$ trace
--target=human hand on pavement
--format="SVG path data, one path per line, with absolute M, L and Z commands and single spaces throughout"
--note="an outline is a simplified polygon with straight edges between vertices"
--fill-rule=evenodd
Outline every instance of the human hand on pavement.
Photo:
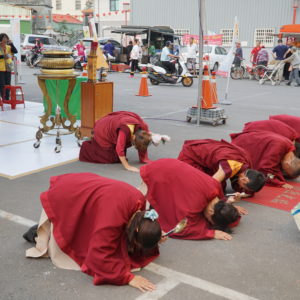
M 237 212 L 241 215 L 247 215 L 248 213 L 248 211 L 244 208 L 240 206 L 236 206 L 235 204 L 235 208 L 239 211 Z
M 232 240 L 232 236 L 229 234 L 225 232 L 219 230 L 215 230 L 214 238 L 220 240 Z
M 134 276 L 133 278 L 128 284 L 133 287 L 138 289 L 143 292 L 150 291 L 152 291 L 156 289 L 155 285 L 150 282 L 150 281 L 145 278 L 141 276 Z
M 165 242 L 166 242 L 166 241 L 168 238 L 168 236 L 163 236 L 166 234 L 163 230 L 162 232 L 162 236 L 159 242 L 159 244 L 161 244 Z
M 242 196 L 242 194 L 238 192 L 235 193 L 229 197 L 228 198 L 226 202 L 229 203 L 239 202 L 241 200 Z
M 131 166 L 129 166 L 125 168 L 129 171 L 136 172 L 138 173 L 139 171 L 139 169 L 135 167 Z

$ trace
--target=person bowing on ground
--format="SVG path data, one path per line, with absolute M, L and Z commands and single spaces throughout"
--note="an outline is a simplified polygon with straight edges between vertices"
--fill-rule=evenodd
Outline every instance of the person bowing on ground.
M 79 173 L 75 174 L 66 174 L 50 178 L 50 188 L 40 195 L 43 210 L 38 227 L 34 226 L 22 236 L 28 241 L 36 242 L 36 246 L 26 251 L 26 256 L 32 258 L 45 257 L 49 256 L 54 264 L 58 267 L 66 269 L 79 270 L 93 277 L 93 281 L 95 285 L 105 284 L 124 285 L 128 284 L 143 291 L 152 291 L 156 287 L 144 277 L 132 274 L 132 270 L 146 266 L 159 255 L 158 242 L 163 241 L 161 227 L 157 221 L 158 215 L 154 210 L 145 211 L 146 200 L 140 191 L 126 183 L 90 173 Z
M 226 180 L 230 178 L 233 189 L 240 192 L 244 192 L 249 195 L 259 191 L 265 185 L 265 179 L 262 173 L 252 169 L 252 163 L 250 157 L 245 151 L 245 150 L 224 140 L 219 141 L 210 139 L 205 139 L 201 140 L 186 140 L 178 157 L 179 160 L 183 161 L 215 178 L 219 182 L 223 185 L 224 192 L 226 189 Z
M 221 185 L 215 179 L 183 162 L 176 159 L 160 159 L 141 167 L 140 174 L 143 181 L 141 188 L 150 204 L 159 214 L 159 221 L 163 231 L 167 232 L 173 228 L 182 220 L 186 218 L 187 224 L 181 233 L 174 233 L 169 236 L 173 238 L 195 240 L 210 239 L 231 240 L 232 236 L 227 232 L 231 232 L 229 226 L 233 226 L 237 224 L 240 216 L 239 211 L 243 214 L 247 212 L 241 207 L 234 207 L 231 202 L 239 200 L 239 195 L 232 196 L 228 199 L 228 203 L 222 200 L 223 194 Z
M 127 161 L 126 156 L 126 150 L 133 145 L 138 150 L 139 158 L 141 163 L 146 163 L 149 161 L 147 151 L 148 146 L 152 143 L 155 145 L 159 144 L 159 140 L 163 142 L 171 140 L 168 136 L 161 136 L 153 134 L 149 131 L 148 125 L 144 122 L 140 116 L 132 112 L 124 111 L 117 111 L 109 114 L 97 121 L 94 127 L 93 134 L 93 138 L 89 141 L 83 142 L 80 151 L 79 157 L 80 161 L 89 162 L 108 164 L 121 162 L 125 169 L 134 172 L 139 172 L 139 169 L 130 165 Z M 161 138 L 156 142 L 153 141 L 157 136 Z
M 268 131 L 249 131 L 240 133 L 231 134 L 232 143 L 242 148 L 249 153 L 254 169 L 255 169 L 263 173 L 267 178 L 267 184 L 275 186 L 280 186 L 286 188 L 292 188 L 294 187 L 286 182 L 285 177 L 292 178 L 298 177 L 300 174 L 300 159 L 296 157 L 294 153 L 295 149 L 295 146 L 293 142 L 285 137 Z
M 269 131 L 283 136 L 287 138 L 292 141 L 295 145 L 295 155 L 300 158 L 300 143 L 295 140 L 299 140 L 300 136 L 300 130 L 298 134 L 291 126 L 290 126 L 278 120 L 274 119 L 269 119 L 271 120 L 264 120 L 249 122 L 245 124 L 244 125 L 243 132 L 250 131 Z

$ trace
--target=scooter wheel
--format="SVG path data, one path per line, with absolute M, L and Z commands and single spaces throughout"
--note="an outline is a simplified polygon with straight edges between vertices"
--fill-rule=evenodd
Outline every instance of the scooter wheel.
M 150 81 L 152 85 L 159 85 L 159 82 L 151 78 L 150 77 Z
M 60 153 L 61 151 L 61 146 L 57 145 L 59 146 L 56 146 L 54 150 L 55 150 L 56 153 Z
M 34 148 L 39 148 L 40 144 L 40 141 L 36 141 L 33 145 Z
M 182 85 L 185 87 L 189 87 L 193 85 L 193 78 L 189 77 L 183 77 L 182 80 Z

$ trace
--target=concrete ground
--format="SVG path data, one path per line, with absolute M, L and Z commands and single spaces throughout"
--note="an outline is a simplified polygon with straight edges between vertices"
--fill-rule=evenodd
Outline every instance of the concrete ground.
M 139 273 L 157 284 L 157 291 L 151 294 L 144 294 L 128 286 L 117 287 L 109 285 L 93 286 L 92 278 L 80 272 L 62 270 L 55 267 L 49 259 L 33 260 L 24 258 L 25 250 L 31 246 L 21 238 L 28 227 L 0 217 L 0 299 L 7 300 L 62 299 L 66 300 L 73 299 L 189 299 L 299 299 L 300 289 L 299 271 L 300 267 L 299 255 L 300 235 L 293 219 L 288 212 L 244 202 L 242 206 L 248 209 L 249 215 L 243 218 L 241 224 L 235 229 L 232 241 L 183 241 L 170 239 L 161 248 L 161 255 L 155 262 Z M 270 114 L 290 114 L 299 115 L 300 103 L 300 89 L 283 85 L 274 87 L 267 83 L 261 87 L 256 81 L 243 80 L 230 81 L 229 99 L 234 103 L 230 106 L 222 106 L 226 111 L 228 119 L 226 124 L 214 127 L 208 124 L 195 125 L 185 122 L 187 108 L 195 104 L 197 96 L 197 82 L 190 88 L 186 88 L 181 85 L 171 86 L 164 85 L 150 86 L 151 97 L 142 98 L 136 96 L 140 79 L 139 75 L 132 79 L 126 74 L 109 74 L 109 79 L 114 81 L 114 110 L 127 110 L 136 112 L 145 118 L 152 131 L 167 134 L 172 137 L 172 142 L 157 148 L 151 147 L 149 154 L 151 160 L 167 157 L 176 158 L 185 139 L 206 138 L 229 139 L 229 133 L 241 131 L 244 122 L 268 118 Z M 0 177 L 0 188 L 1 192 L 0 209 L 33 221 L 38 221 L 41 208 L 38 195 L 48 187 L 50 176 L 73 172 L 92 172 L 125 181 L 137 187 L 140 182 L 139 175 L 123 170 L 120 165 L 103 165 L 75 162 L 70 164 L 11 180 Z M 35 71 L 23 66 L 24 89 L 27 100 L 41 102 L 41 93 L 35 79 L 31 74 Z M 219 99 L 223 97 L 227 80 L 220 78 L 218 82 Z M 129 161 L 134 165 L 139 166 L 135 150 L 130 150 L 128 154 Z M 7 159 L 12 159 L 7 152 Z

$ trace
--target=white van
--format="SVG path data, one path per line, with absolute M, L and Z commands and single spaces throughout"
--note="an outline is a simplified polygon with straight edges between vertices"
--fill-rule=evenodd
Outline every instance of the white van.
M 39 39 L 42 44 L 43 44 L 43 48 L 48 49 L 53 49 L 53 48 L 61 50 L 71 50 L 67 47 L 59 45 L 55 39 L 49 36 L 42 35 L 26 34 L 21 34 L 21 57 L 22 61 L 24 60 L 26 52 L 34 47 L 36 39 Z

